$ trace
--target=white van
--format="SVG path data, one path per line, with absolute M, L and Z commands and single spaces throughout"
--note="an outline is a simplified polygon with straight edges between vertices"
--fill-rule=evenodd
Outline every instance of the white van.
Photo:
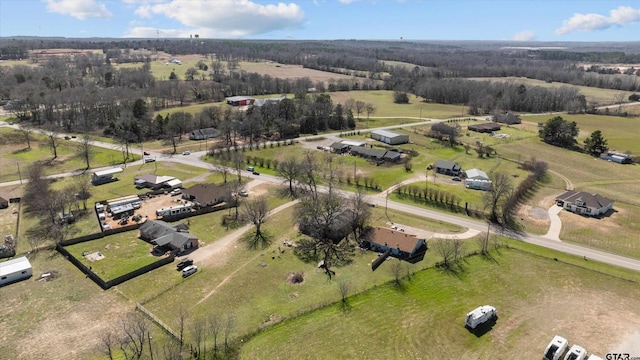
M 182 277 L 185 278 L 196 272 L 197 272 L 198 269 L 196 265 L 192 265 L 185 267 L 182 271 Z
M 584 360 L 586 357 L 587 352 L 584 348 L 576 344 L 574 344 L 569 350 L 564 359 L 565 360 Z
M 497 311 L 495 307 L 489 305 L 481 306 L 466 314 L 465 326 L 473 330 L 478 326 L 496 318 L 497 316 Z
M 568 340 L 560 336 L 556 335 L 551 341 L 545 349 L 544 353 L 543 360 L 559 360 L 567 349 L 568 345 Z

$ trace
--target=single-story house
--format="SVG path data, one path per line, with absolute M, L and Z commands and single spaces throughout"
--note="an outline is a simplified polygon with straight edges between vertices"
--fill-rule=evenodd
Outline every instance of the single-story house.
M 191 140 L 202 140 L 215 138 L 219 136 L 220 132 L 216 129 L 212 127 L 211 128 L 207 128 L 199 129 L 191 131 L 189 136 Z
M 390 255 L 402 259 L 408 259 L 426 250 L 426 239 L 420 239 L 415 235 L 384 227 L 380 227 L 376 226 L 368 229 L 364 236 L 364 239 L 369 242 L 369 249 L 379 252 L 385 252 L 391 248 Z
M 506 113 L 504 114 L 499 114 L 494 117 L 494 121 L 499 122 L 497 123 L 502 123 L 510 125 L 513 124 L 521 124 L 522 120 L 519 116 L 511 113 Z
M 2 262 L 0 262 L 0 287 L 11 283 L 30 278 L 32 275 L 32 267 L 29 261 L 25 256 L 17 258 Z
M 341 142 L 335 142 L 329 147 L 331 147 L 331 151 L 334 153 L 341 154 L 346 153 L 350 150 L 350 146 Z
M 175 179 L 173 176 L 163 176 L 152 174 L 144 174 L 134 177 L 134 183 L 137 188 L 142 188 L 147 187 L 153 189 L 158 189 L 164 186 L 168 182 Z
M 476 124 L 470 125 L 468 126 L 468 130 L 477 132 L 482 133 L 489 133 L 500 130 L 502 126 L 498 123 L 494 122 L 485 122 L 483 123 Z
M 405 134 L 401 134 L 388 130 L 379 129 L 381 130 L 373 130 L 369 133 L 371 138 L 391 145 L 403 144 L 409 142 L 409 135 Z
M 471 189 L 486 190 L 491 190 L 492 186 L 492 182 L 484 171 L 474 168 L 475 169 L 465 170 L 465 176 L 464 183 L 466 187 Z
M 224 202 L 228 192 L 226 188 L 218 186 L 214 184 L 195 184 L 189 188 L 182 190 L 182 195 L 183 199 L 190 201 L 200 207 L 213 206 Z
M 9 201 L 1 197 L 0 198 L 0 209 L 7 208 L 8 208 L 9 204 Z
M 390 161 L 395 162 L 401 160 L 401 155 L 399 152 L 383 149 L 379 149 L 357 146 L 352 146 L 350 151 L 351 155 L 358 156 L 377 161 Z
M 254 98 L 247 96 L 232 96 L 234 97 L 229 97 L 225 99 L 227 104 L 233 106 L 245 106 L 254 104 L 255 100 Z
M 445 160 L 437 160 L 434 166 L 437 173 L 453 176 L 459 176 L 462 170 L 460 166 L 456 163 L 451 161 Z
M 194 248 L 198 248 L 198 238 L 194 235 L 182 230 L 185 227 L 174 226 L 161 220 L 148 220 L 139 228 L 140 232 L 140 238 L 153 244 L 165 250 L 179 252 Z
M 556 197 L 556 204 L 567 210 L 578 214 L 597 217 L 604 214 L 611 209 L 612 209 L 614 201 L 598 194 L 593 194 L 585 192 L 578 192 L 571 190 L 569 190 L 564 193 Z
M 603 152 L 600 156 L 601 159 L 618 163 L 623 164 L 629 164 L 633 163 L 633 156 L 628 154 L 620 153 L 612 151 Z

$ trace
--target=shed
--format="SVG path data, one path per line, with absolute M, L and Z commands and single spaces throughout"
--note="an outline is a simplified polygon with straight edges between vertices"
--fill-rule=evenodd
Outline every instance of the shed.
M 370 134 L 371 138 L 391 145 L 402 144 L 409 142 L 409 135 L 405 134 L 400 134 L 392 131 L 380 129 L 378 130 L 372 130 Z
M 500 130 L 502 126 L 498 123 L 494 122 L 485 122 L 483 123 L 476 124 L 470 125 L 468 126 L 468 130 L 482 133 L 489 133 Z
M 0 287 L 11 283 L 30 278 L 32 275 L 32 267 L 29 261 L 26 257 L 21 257 L 3 262 L 0 263 Z
M 94 172 L 92 175 L 92 184 L 97 185 L 102 184 L 117 180 L 113 175 L 123 172 L 123 169 L 119 167 L 116 168 L 108 169 Z
M 247 96 L 233 96 L 225 99 L 227 104 L 233 106 L 241 106 L 252 105 L 255 101 L 255 99 L 251 97 Z
M 332 152 L 340 154 L 348 152 L 350 148 L 350 146 L 341 142 L 333 142 L 335 143 L 331 144 L 331 148 Z
M 206 128 L 194 130 L 190 132 L 190 136 L 189 134 L 191 140 L 202 140 L 214 138 L 219 137 L 220 133 L 216 128 L 210 127 L 211 128 Z

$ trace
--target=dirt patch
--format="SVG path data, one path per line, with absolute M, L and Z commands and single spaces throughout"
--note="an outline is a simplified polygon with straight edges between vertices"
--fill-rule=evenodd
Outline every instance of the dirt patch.
M 140 208 L 134 210 L 134 216 L 138 215 L 142 217 L 142 219 L 157 219 L 156 212 L 157 209 L 180 205 L 186 202 L 179 196 L 172 196 L 168 194 L 162 194 L 160 195 L 155 195 L 142 199 Z M 119 228 L 123 226 L 131 225 L 133 222 L 130 217 L 127 223 L 120 223 L 120 219 L 112 219 L 105 210 L 105 218 L 101 223 L 109 225 L 112 229 Z
M 84 258 L 91 262 L 99 261 L 100 260 L 105 259 L 105 257 L 101 252 L 97 251 L 93 252 L 84 254 L 83 255 Z
M 300 285 L 304 283 L 304 273 L 302 272 L 290 272 L 287 276 L 287 284 L 292 285 Z

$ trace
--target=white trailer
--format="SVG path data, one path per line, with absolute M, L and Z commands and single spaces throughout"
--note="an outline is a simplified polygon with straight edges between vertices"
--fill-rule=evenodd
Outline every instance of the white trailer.
M 26 257 L 21 257 L 3 262 L 0 263 L 0 286 L 26 279 L 32 276 L 32 269 L 31 265 L 29 261 Z
M 479 307 L 468 313 L 467 313 L 465 321 L 465 326 L 473 330 L 478 326 L 496 318 L 497 316 L 497 311 L 495 307 L 489 305 L 485 305 Z
M 173 216 L 181 214 L 190 212 L 192 207 L 192 203 L 187 203 L 185 204 L 171 207 L 158 209 L 156 211 L 156 216 L 158 217 Z
M 123 169 L 118 167 L 119 168 L 105 169 L 107 170 L 97 171 L 92 174 L 92 183 L 95 185 L 103 184 L 109 182 L 110 182 L 118 179 L 113 176 L 114 175 L 123 172 Z
M 559 360 L 567 349 L 568 345 L 568 340 L 560 336 L 556 335 L 551 341 L 545 349 L 544 353 L 543 360 Z

